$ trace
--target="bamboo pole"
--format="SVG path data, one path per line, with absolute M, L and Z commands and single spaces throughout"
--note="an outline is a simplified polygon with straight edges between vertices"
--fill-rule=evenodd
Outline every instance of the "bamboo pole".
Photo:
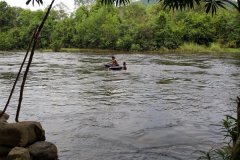
M 32 43 L 34 39 L 34 35 L 36 34 L 38 27 L 38 25 L 35 29 L 31 39 L 28 46 L 27 51 L 24 58 L 19 70 L 15 80 L 11 91 L 6 104 L 4 108 L 4 109 L 0 115 L 0 119 L 4 113 L 5 113 L 10 102 L 15 89 L 15 87 L 19 78 L 20 75 L 23 67 L 25 63 L 27 57 L 32 45 Z
M 24 74 L 20 92 L 19 101 L 16 114 L 15 121 L 17 122 L 20 120 L 18 120 L 21 107 L 21 105 L 23 97 L 23 93 L 25 85 L 25 84 L 27 77 L 32 61 L 34 54 L 35 49 L 38 41 L 38 38 L 45 23 L 48 17 L 53 4 L 55 0 L 52 0 L 52 1 L 42 21 L 40 25 L 37 30 L 36 34 L 34 36 L 33 46 L 32 47 L 31 52 L 28 63 L 26 69 L 25 73 Z

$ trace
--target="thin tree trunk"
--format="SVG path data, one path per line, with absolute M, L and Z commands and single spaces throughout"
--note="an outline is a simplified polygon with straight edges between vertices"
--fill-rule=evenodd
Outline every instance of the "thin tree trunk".
M 240 12 L 240 0 L 237 0 L 238 8 L 238 12 Z
M 35 29 L 31 39 L 29 43 L 28 48 L 22 63 L 19 70 L 16 78 L 11 91 L 6 104 L 4 108 L 4 109 L 0 115 L 1 118 L 2 116 L 6 111 L 9 104 L 11 100 L 11 98 L 14 92 L 15 88 L 16 85 L 20 75 L 23 67 L 25 63 L 27 57 L 30 49 L 31 49 L 32 43 L 34 39 L 34 35 L 36 34 L 38 27 L 38 25 Z
M 45 16 L 42 21 L 35 35 L 31 52 L 29 59 L 28 64 L 26 68 L 26 71 L 25 71 L 21 87 L 19 101 L 16 114 L 15 120 L 16 122 L 20 121 L 18 120 L 21 107 L 21 105 L 23 97 L 23 93 L 25 84 L 29 69 L 31 65 L 32 60 L 34 55 L 34 53 L 37 43 L 39 35 L 40 34 L 43 27 L 48 17 L 53 4 L 55 0 L 52 0 L 52 1 L 45 15 Z

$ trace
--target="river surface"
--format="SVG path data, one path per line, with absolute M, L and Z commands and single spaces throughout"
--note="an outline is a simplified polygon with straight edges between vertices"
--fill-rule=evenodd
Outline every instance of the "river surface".
M 206 151 L 212 147 L 217 147 L 225 140 L 219 124 L 226 114 L 232 114 L 232 110 L 236 107 L 236 96 L 240 96 L 240 55 L 228 54 L 215 55 L 211 54 L 163 54 L 159 55 L 139 54 L 119 54 L 115 56 L 120 63 L 126 61 L 128 69 L 124 71 L 110 71 L 104 68 L 103 64 L 111 59 L 111 54 L 67 53 L 46 53 L 36 52 L 26 85 L 19 121 L 26 120 L 39 120 L 46 131 L 46 140 L 57 144 L 60 160 L 195 160 L 199 155 L 199 150 Z M 21 63 L 25 53 L 8 53 L 0 53 L 0 104 L 3 109 Z M 19 83 L 7 112 L 10 116 L 10 123 L 14 121 L 19 92 Z

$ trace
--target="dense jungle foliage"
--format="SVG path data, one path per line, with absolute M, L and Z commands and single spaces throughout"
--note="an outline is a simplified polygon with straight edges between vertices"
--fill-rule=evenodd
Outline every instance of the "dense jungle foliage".
M 141 3 L 133 3 L 130 5 L 121 7 L 107 6 L 103 6 L 99 4 L 95 4 L 90 7 L 83 6 L 78 8 L 75 12 L 70 15 L 63 10 L 56 9 L 52 10 L 50 15 L 40 36 L 40 41 L 38 47 L 43 49 L 50 48 L 56 51 L 62 48 L 83 48 L 106 49 L 133 51 L 156 51 L 162 48 L 175 49 L 186 43 L 193 43 L 201 45 L 209 46 L 214 43 L 223 48 L 240 48 L 240 28 L 239 13 L 233 10 L 219 10 L 215 16 L 205 14 L 205 10 L 199 6 L 193 10 L 177 11 L 167 11 L 162 9 L 161 3 L 150 5 L 145 5 Z M 32 11 L 14 7 L 10 7 L 6 2 L 0 2 L 0 50 L 15 50 L 26 49 L 34 29 L 41 20 L 44 15 L 44 10 Z

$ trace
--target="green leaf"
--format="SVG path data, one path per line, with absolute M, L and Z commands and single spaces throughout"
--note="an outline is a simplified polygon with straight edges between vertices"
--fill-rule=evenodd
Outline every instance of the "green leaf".
M 182 10 L 188 7 L 188 8 L 192 8 L 193 10 L 195 2 L 198 5 L 200 5 L 200 0 L 159 0 L 163 2 L 163 6 L 166 10 L 166 8 L 174 9 L 172 10 L 177 9 L 178 9 Z
M 223 0 L 205 0 L 206 4 L 205 5 L 206 9 L 206 13 L 209 13 L 211 9 L 211 11 L 212 15 L 216 14 L 218 8 L 220 7 L 226 9 L 225 5 L 224 7 L 225 4 Z
M 31 1 L 32 0 L 29 0 L 26 2 L 27 6 Z
M 32 5 L 34 6 L 34 1 L 35 1 L 40 5 L 41 4 L 42 6 L 43 2 L 42 0 L 28 0 L 27 1 L 26 3 L 27 5 L 32 1 Z

